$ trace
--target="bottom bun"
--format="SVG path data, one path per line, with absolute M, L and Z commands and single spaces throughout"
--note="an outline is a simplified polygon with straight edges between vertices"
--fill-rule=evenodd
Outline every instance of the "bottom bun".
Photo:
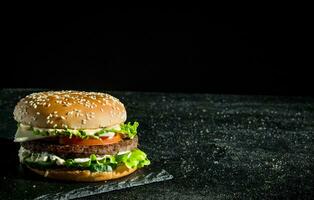
M 114 171 L 110 172 L 92 172 L 88 170 L 69 170 L 62 168 L 64 169 L 53 169 L 41 170 L 33 168 L 27 166 L 30 170 L 42 176 L 54 179 L 71 181 L 84 182 L 93 182 L 109 180 L 115 179 L 126 176 L 136 171 L 136 169 L 129 169 L 124 165 L 116 168 Z

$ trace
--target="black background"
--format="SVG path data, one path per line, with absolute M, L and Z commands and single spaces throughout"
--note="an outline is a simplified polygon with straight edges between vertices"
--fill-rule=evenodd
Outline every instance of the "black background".
M 266 12 L 246 14 L 239 12 L 222 12 L 216 13 L 212 10 L 196 8 L 185 9 L 163 8 L 134 8 L 130 9 L 94 7 L 93 9 L 53 8 L 47 6 L 40 9 L 33 7 L 8 9 L 3 28 L 5 35 L 2 40 L 6 43 L 2 71 L 1 87 L 23 88 L 27 87 L 67 89 L 94 89 L 144 91 L 219 93 L 237 94 L 298 95 L 313 96 L 311 87 L 312 79 L 310 70 L 306 68 L 312 65 L 305 61 L 309 55 L 305 49 L 308 45 L 305 39 L 307 32 L 297 19 L 283 14 L 271 16 Z

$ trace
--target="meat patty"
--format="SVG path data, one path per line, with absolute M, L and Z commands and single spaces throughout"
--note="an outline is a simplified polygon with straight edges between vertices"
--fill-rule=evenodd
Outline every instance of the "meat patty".
M 138 143 L 138 137 L 136 136 L 132 139 L 124 139 L 119 142 L 119 143 L 104 145 L 89 146 L 71 145 L 66 145 L 56 144 L 51 142 L 45 141 L 38 141 L 40 140 L 34 141 L 24 142 L 20 145 L 24 147 L 24 148 L 33 152 L 46 152 L 51 153 L 64 158 L 75 158 L 88 157 L 92 154 L 101 155 L 113 155 L 118 153 L 119 152 L 128 151 L 133 149 L 137 147 Z

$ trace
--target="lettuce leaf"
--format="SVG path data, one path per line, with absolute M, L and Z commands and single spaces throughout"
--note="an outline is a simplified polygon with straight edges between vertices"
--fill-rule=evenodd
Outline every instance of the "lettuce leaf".
M 90 160 L 85 162 L 75 162 L 75 160 L 73 159 L 69 159 L 65 161 L 65 166 L 71 168 L 83 169 L 87 169 L 93 172 L 98 171 L 111 171 L 117 166 L 117 162 L 115 160 L 115 156 L 107 156 L 103 159 L 99 160 L 98 161 L 96 155 L 92 154 L 90 157 Z
M 87 135 L 85 131 L 81 130 L 77 130 L 65 129 L 61 131 L 56 129 L 52 131 L 45 131 L 35 130 L 33 129 L 32 131 L 34 135 L 49 136 L 66 136 L 70 138 L 72 138 L 74 136 L 78 137 L 82 139 L 87 139 L 91 137 L 92 138 L 99 138 L 99 137 L 91 135 Z
M 114 156 L 108 156 L 101 160 L 97 160 L 96 156 L 93 153 L 90 157 L 90 160 L 82 163 L 82 162 L 78 163 L 73 159 L 69 159 L 65 161 L 65 166 L 70 168 L 87 169 L 93 172 L 104 171 L 111 171 L 113 170 L 119 165 L 125 164 L 128 168 L 141 168 L 145 166 L 150 164 L 150 162 L 148 159 L 146 154 L 142 151 L 138 149 L 135 149 L 125 154 L 118 155 Z
M 146 154 L 142 151 L 138 149 L 133 150 L 124 154 L 112 156 L 109 155 L 99 160 L 97 158 L 94 154 L 90 155 L 90 159 L 85 162 L 76 162 L 75 159 L 69 159 L 65 160 L 64 165 L 69 168 L 76 169 L 85 170 L 89 170 L 93 172 L 107 171 L 109 172 L 114 170 L 117 166 L 121 165 L 125 165 L 129 168 L 141 168 L 150 164 Z M 58 166 L 55 161 L 49 159 L 45 161 L 37 160 L 30 159 L 31 155 L 25 158 L 24 157 L 24 162 L 30 166 L 35 168 L 44 169 L 53 168 Z
M 138 122 L 134 122 L 133 125 L 129 122 L 126 124 L 120 124 L 120 130 L 112 129 L 103 129 L 95 134 L 95 136 L 102 136 L 109 132 L 121 133 L 122 134 L 126 135 L 128 138 L 133 139 L 137 133 L 137 129 L 139 125 L 139 123 Z
M 130 122 L 126 124 L 120 124 L 120 128 L 121 130 L 105 128 L 97 132 L 93 135 L 87 135 L 85 131 L 83 130 L 75 130 L 67 129 L 61 130 L 55 129 L 51 131 L 43 131 L 32 129 L 33 135 L 50 136 L 66 136 L 70 138 L 74 136 L 84 139 L 93 138 L 98 139 L 102 136 L 104 136 L 108 133 L 110 132 L 119 133 L 126 135 L 128 138 L 133 139 L 137 133 L 137 129 L 139 125 L 139 123 L 134 121 L 133 126 Z
M 137 133 L 137 129 L 139 125 L 139 123 L 138 122 L 134 122 L 133 125 L 129 122 L 126 124 L 122 124 L 120 125 L 121 131 L 120 129 L 119 133 L 126 134 L 129 138 L 133 139 Z
M 150 164 L 150 162 L 147 158 L 147 155 L 142 151 L 138 149 L 136 149 L 130 152 L 125 154 L 115 156 L 118 163 L 122 163 L 124 164 L 129 168 L 141 168 L 145 166 Z

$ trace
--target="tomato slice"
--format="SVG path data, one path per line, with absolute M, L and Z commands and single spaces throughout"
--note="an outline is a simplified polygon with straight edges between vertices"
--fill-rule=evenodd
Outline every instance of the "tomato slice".
M 59 138 L 59 142 L 60 144 L 77 145 L 91 146 L 98 145 L 107 145 L 117 143 L 122 140 L 121 136 L 120 134 L 116 134 L 116 135 L 110 138 L 108 137 L 100 137 L 100 139 L 96 139 L 92 138 L 88 139 L 82 139 L 78 137 L 73 136 L 72 138 L 66 137 L 61 137 Z

